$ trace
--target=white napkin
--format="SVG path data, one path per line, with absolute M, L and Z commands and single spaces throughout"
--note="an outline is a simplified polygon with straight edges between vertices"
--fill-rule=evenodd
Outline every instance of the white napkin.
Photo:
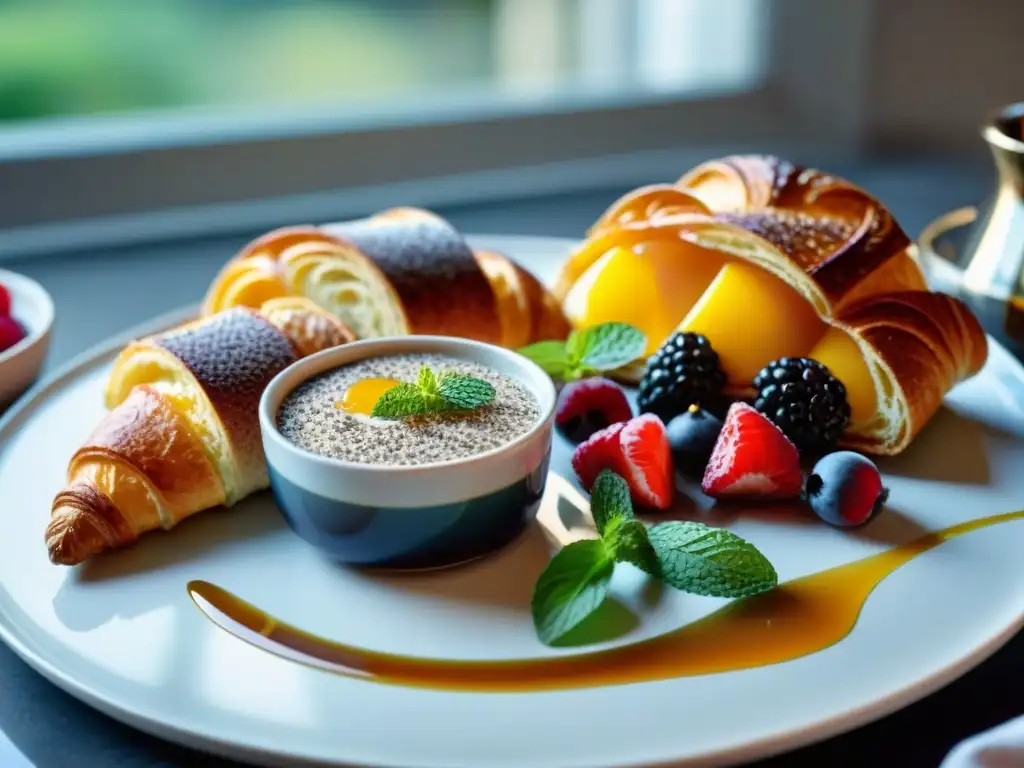
M 1024 768 L 1024 716 L 1023 716 L 976 735 L 957 745 L 947 756 L 939 768 Z

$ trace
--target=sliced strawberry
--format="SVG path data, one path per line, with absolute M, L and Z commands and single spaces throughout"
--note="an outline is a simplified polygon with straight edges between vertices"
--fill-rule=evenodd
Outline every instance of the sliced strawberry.
M 705 494 L 714 498 L 733 497 L 776 499 L 797 497 L 802 491 L 802 476 L 797 449 L 776 425 L 750 405 L 739 402 L 731 406 L 704 474 L 702 486 Z
M 572 459 L 572 466 L 584 489 L 589 492 L 595 480 L 602 470 L 609 469 L 622 476 L 624 460 L 619 440 L 619 436 L 626 425 L 622 421 L 597 432 L 576 447 Z
M 645 414 L 626 423 L 619 436 L 625 474 L 634 501 L 639 505 L 664 510 L 671 506 L 675 489 L 673 460 L 665 426 L 655 414 Z

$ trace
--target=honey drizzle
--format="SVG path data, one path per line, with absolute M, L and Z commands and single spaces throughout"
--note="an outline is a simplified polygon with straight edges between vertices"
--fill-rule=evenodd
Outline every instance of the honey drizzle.
M 934 533 L 866 558 L 790 581 L 769 592 L 736 601 L 694 623 L 653 638 L 623 646 L 564 657 L 492 661 L 438 660 L 383 653 L 331 641 L 277 620 L 224 589 L 201 580 L 188 583 L 189 594 L 203 613 L 223 630 L 263 650 L 294 661 L 356 679 L 419 688 L 485 692 L 515 692 L 582 688 L 653 681 L 747 669 L 793 660 L 830 647 L 850 634 L 870 593 L 884 578 L 917 556 L 957 536 L 989 526 L 1024 518 L 1024 510 L 972 520 Z

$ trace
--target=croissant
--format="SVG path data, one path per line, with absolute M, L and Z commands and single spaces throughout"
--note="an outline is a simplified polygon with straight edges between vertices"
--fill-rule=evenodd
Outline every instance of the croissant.
M 975 315 L 958 299 L 930 291 L 916 257 L 916 248 L 881 202 L 846 180 L 768 156 L 732 156 L 699 165 L 672 184 L 649 185 L 630 192 L 612 204 L 588 231 L 586 238 L 563 265 L 553 291 L 571 320 L 584 288 L 594 280 L 587 272 L 614 249 L 626 249 L 640 260 L 659 257 L 677 272 L 659 283 L 659 292 L 671 291 L 680 303 L 669 308 L 672 324 L 684 331 L 700 325 L 699 314 L 709 306 L 707 295 L 730 263 L 770 275 L 801 304 L 789 356 L 818 356 L 846 385 L 854 412 L 841 443 L 867 453 L 890 455 L 902 452 L 935 413 L 948 390 L 979 371 L 987 359 L 987 339 Z M 752 377 L 735 377 L 727 372 L 726 394 L 739 398 L 753 396 Z M 758 340 L 756 307 L 751 305 L 731 333 Z M 624 379 L 637 382 L 644 368 L 638 363 L 621 372 Z M 715 346 L 718 328 L 700 329 Z
M 129 344 L 115 360 L 104 394 L 108 412 L 69 461 L 66 486 L 55 498 L 45 536 L 49 557 L 54 564 L 75 565 L 102 551 L 131 544 L 148 531 L 172 528 L 188 516 L 219 505 L 231 505 L 269 484 L 258 421 L 258 402 L 265 387 L 278 372 L 305 355 L 350 341 L 354 335 L 333 316 L 302 298 L 266 302 L 259 311 L 238 307 Z
M 318 227 L 304 226 L 276 229 L 249 243 L 218 273 L 204 300 L 203 314 L 211 314 L 233 306 L 259 306 L 269 298 L 291 295 L 306 296 L 340 318 L 361 338 L 409 334 L 431 334 L 460 336 L 514 348 L 536 341 L 566 338 L 570 329 L 557 300 L 529 273 L 503 254 L 471 249 L 454 227 L 438 215 L 416 208 L 394 208 L 368 218 Z

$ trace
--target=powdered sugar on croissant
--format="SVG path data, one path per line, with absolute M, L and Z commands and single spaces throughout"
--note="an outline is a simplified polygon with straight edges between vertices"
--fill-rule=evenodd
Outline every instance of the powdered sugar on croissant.
M 407 207 L 387 210 L 367 218 L 316 227 L 291 227 L 271 232 L 253 241 L 227 263 L 208 290 L 203 311 L 207 314 L 235 306 L 259 306 L 271 297 L 304 296 L 343 320 L 359 338 L 412 334 L 435 334 L 465 337 L 514 348 L 537 340 L 565 338 L 570 330 L 558 303 L 538 281 L 504 254 L 472 248 L 450 223 L 429 211 Z
M 220 504 L 230 505 L 269 485 L 258 420 L 258 401 L 271 378 L 300 357 L 351 340 L 352 334 L 337 318 L 314 305 L 267 303 L 264 315 L 252 309 L 235 308 L 132 343 L 116 359 L 104 393 L 109 411 L 69 461 L 66 487 L 55 497 L 45 537 L 52 562 L 73 565 L 107 549 L 128 545 L 150 530 L 171 528 L 187 517 Z

